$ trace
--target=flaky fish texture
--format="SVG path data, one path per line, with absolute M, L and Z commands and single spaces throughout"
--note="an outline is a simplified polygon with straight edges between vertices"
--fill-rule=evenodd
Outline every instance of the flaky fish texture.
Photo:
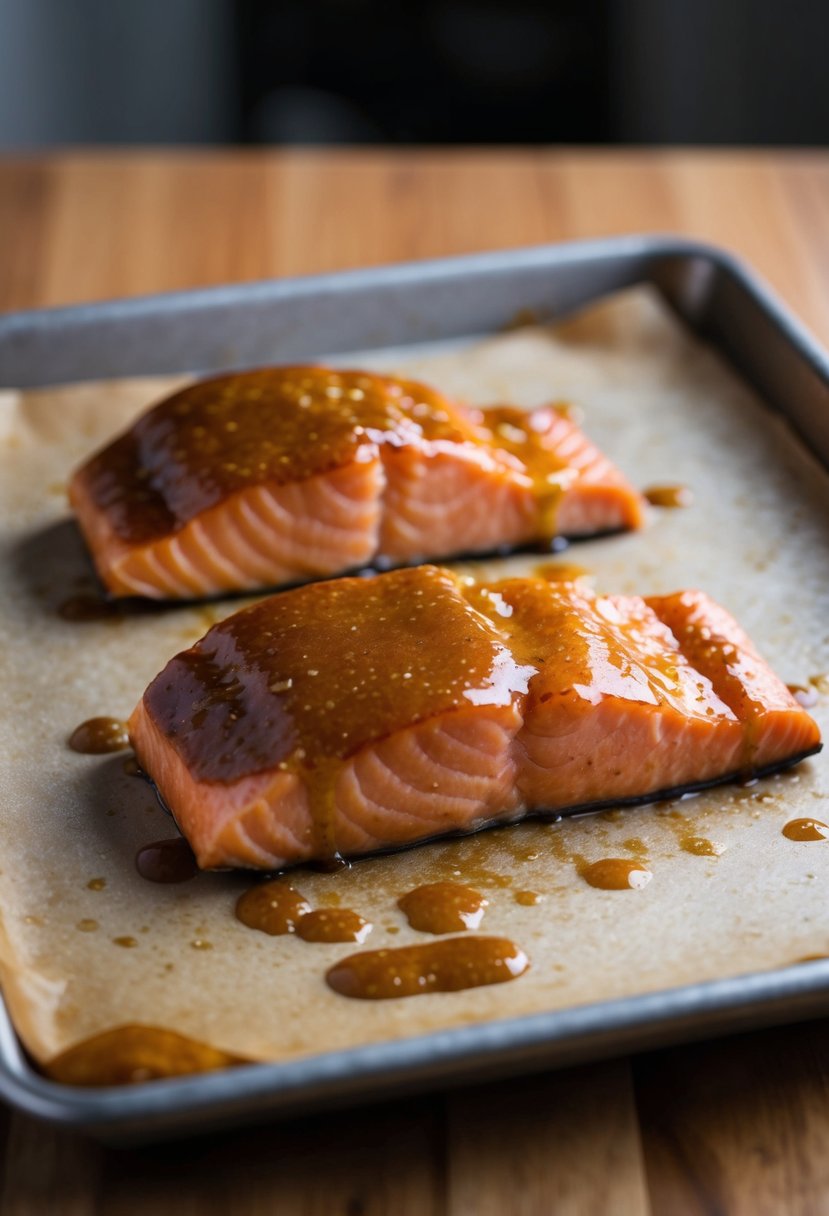
M 819 727 L 760 656 L 735 619 L 701 591 L 685 591 L 661 597 L 597 596 L 582 584 L 518 578 L 476 585 L 438 567 L 422 566 L 377 576 L 320 582 L 270 597 L 214 626 L 196 645 L 173 658 L 150 685 L 128 724 L 137 757 L 173 813 L 202 867 L 277 868 L 313 859 L 360 855 L 543 811 L 558 812 L 642 801 L 785 767 L 820 749 Z
M 228 591 L 267 588 L 344 573 L 370 564 L 395 565 L 540 541 L 639 527 L 643 520 L 643 499 L 561 408 L 546 407 L 527 412 L 511 405 L 471 410 L 423 384 L 369 373 L 305 366 L 263 369 L 198 381 L 161 402 L 75 472 L 70 484 L 70 500 L 102 581 L 111 595 L 191 600 Z

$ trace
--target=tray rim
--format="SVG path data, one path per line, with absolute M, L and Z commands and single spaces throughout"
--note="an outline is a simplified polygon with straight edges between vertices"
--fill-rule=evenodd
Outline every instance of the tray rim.
M 822 1016 L 813 998 L 829 998 L 829 957 L 778 968 L 517 1017 L 470 1024 L 402 1039 L 384 1040 L 343 1050 L 313 1054 L 281 1062 L 258 1062 L 187 1077 L 166 1079 L 140 1085 L 81 1088 L 54 1082 L 35 1071 L 25 1058 L 4 1003 L 0 1000 L 0 1049 L 5 1057 L 0 1073 L 0 1097 L 33 1115 L 75 1130 L 90 1131 L 115 1142 L 152 1135 L 158 1120 L 163 1131 L 185 1131 L 176 1114 L 218 1115 L 222 1122 L 251 1116 L 239 1103 L 257 1099 L 252 1114 L 286 1115 L 316 1111 L 325 1101 L 342 1101 L 343 1083 L 351 1079 L 383 1081 L 378 1091 L 349 1087 L 344 1096 L 349 1104 L 400 1096 L 417 1088 L 420 1072 L 432 1066 L 423 1088 L 433 1088 L 443 1082 L 471 1083 L 488 1077 L 475 1075 L 482 1053 L 504 1051 L 515 1057 L 499 1075 L 519 1075 L 538 1065 L 551 1068 L 630 1051 L 652 1048 L 764 1024 L 753 1016 L 761 1005 L 797 1002 L 791 1022 Z M 608 1034 L 625 1035 L 621 1045 L 606 1040 Z M 566 1050 L 577 1039 L 578 1051 Z M 154 1126 L 143 1129 L 145 1120 L 153 1120 Z
M 481 1069 L 515 1075 L 536 1065 L 549 1067 L 751 1025 L 818 1016 L 829 1011 L 829 963 L 826 959 L 507 1019 L 499 1019 L 280 1062 L 263 1062 L 217 1072 L 138 1085 L 80 1089 L 47 1080 L 27 1060 L 0 992 L 0 1098 L 41 1119 L 117 1141 L 193 1131 L 209 1123 L 316 1109 L 322 1105 L 391 1096 L 412 1088 L 473 1081 Z M 295 299 L 450 279 L 533 270 L 589 267 L 617 259 L 631 261 L 631 284 L 648 281 L 647 269 L 659 259 L 694 260 L 743 290 L 826 390 L 829 401 L 829 354 L 775 292 L 739 258 L 718 246 L 681 237 L 643 234 L 520 248 L 304 276 L 165 293 L 0 315 L 0 382 L 3 377 L 3 356 L 28 334 L 46 340 L 57 331 L 84 332 L 113 319 L 130 325 L 143 319 Z
M 578 240 L 386 264 L 370 267 L 163 292 L 37 309 L 0 313 L 0 385 L 5 386 L 4 357 L 14 357 L 16 345 L 27 335 L 50 339 L 62 329 L 82 331 L 102 322 L 138 322 L 151 317 L 174 316 L 184 310 L 205 312 L 326 295 L 341 296 L 357 291 L 444 281 L 460 274 L 463 278 L 542 269 L 585 268 L 615 259 L 628 259 L 635 268 L 629 285 L 648 280 L 636 272 L 662 259 L 697 260 L 746 292 L 829 390 L 829 352 L 772 287 L 739 256 L 719 245 L 694 238 L 662 233 L 642 233 Z M 55 383 L 44 379 L 39 384 Z

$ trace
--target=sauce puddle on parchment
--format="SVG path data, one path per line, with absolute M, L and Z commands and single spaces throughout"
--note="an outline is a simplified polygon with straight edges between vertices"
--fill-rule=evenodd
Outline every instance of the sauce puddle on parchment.
M 823 841 L 829 838 L 829 825 L 819 820 L 808 818 L 797 818 L 786 823 L 782 829 L 782 834 L 787 838 L 794 841 Z
M 116 718 L 102 716 L 89 719 L 78 726 L 69 737 L 68 744 L 71 749 L 81 754 L 105 754 L 124 750 L 131 747 L 126 723 Z
M 652 486 L 644 491 L 644 496 L 651 505 L 662 508 L 673 509 L 686 508 L 691 506 L 693 502 L 693 493 L 688 487 L 681 485 Z
M 356 999 L 377 1000 L 437 993 L 445 993 L 506 982 L 521 977 L 529 967 L 528 959 L 520 947 L 505 938 L 470 936 L 461 938 L 450 938 L 419 945 L 354 954 L 334 965 L 326 974 L 326 982 L 337 994 Z
M 590 886 L 604 890 L 641 889 L 651 881 L 652 874 L 641 861 L 618 858 L 605 858 L 585 866 L 580 870 L 581 876 Z
M 476 929 L 480 926 L 488 901 L 477 890 L 461 884 L 449 882 L 437 882 L 418 887 L 398 898 L 398 906 L 403 912 L 412 928 L 418 931 L 437 935 Z
M 151 843 L 139 849 L 135 857 L 135 866 L 142 878 L 155 883 L 164 884 L 181 883 L 195 878 L 200 872 L 194 855 L 187 841 L 182 836 Z
M 306 942 L 323 943 L 364 942 L 374 926 L 351 908 L 329 907 L 314 910 L 304 895 L 291 884 L 280 878 L 251 887 L 238 898 L 235 909 L 236 918 L 247 927 L 274 936 L 294 934 Z

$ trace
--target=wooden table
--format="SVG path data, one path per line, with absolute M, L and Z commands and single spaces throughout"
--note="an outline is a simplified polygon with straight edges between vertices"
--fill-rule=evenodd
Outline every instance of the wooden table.
M 138 1214 L 407 1216 L 602 1215 L 829 1213 L 829 1023 L 814 1022 L 517 1080 L 249 1130 L 152 1151 L 110 1151 L 0 1110 L 0 1216 L 100 1216 Z M 0 309 L 8 310 L 630 231 L 672 231 L 718 242 L 750 259 L 824 341 L 829 343 L 829 153 L 498 151 L 303 151 L 222 153 L 179 151 L 62 154 L 0 163 Z

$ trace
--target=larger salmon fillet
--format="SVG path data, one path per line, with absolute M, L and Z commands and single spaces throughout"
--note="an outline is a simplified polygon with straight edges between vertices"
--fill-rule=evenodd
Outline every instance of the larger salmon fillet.
M 128 723 L 135 751 L 205 868 L 231 866 L 273 869 L 307 860 L 363 854 L 541 811 L 558 812 L 642 800 L 786 766 L 821 748 L 818 727 L 762 659 L 733 617 L 699 591 L 661 597 L 597 596 L 579 585 L 520 578 L 476 586 L 432 565 L 362 579 L 352 578 L 305 586 L 262 601 L 216 625 L 192 648 L 176 656 L 150 685 Z
M 103 583 L 111 595 L 193 599 L 226 591 L 271 587 L 344 572 L 372 563 L 395 565 L 413 561 L 640 526 L 643 519 L 643 499 L 561 410 L 544 408 L 528 412 L 512 407 L 471 410 L 420 383 L 366 373 L 304 366 L 263 369 L 199 381 L 162 401 L 74 473 L 69 496 Z

